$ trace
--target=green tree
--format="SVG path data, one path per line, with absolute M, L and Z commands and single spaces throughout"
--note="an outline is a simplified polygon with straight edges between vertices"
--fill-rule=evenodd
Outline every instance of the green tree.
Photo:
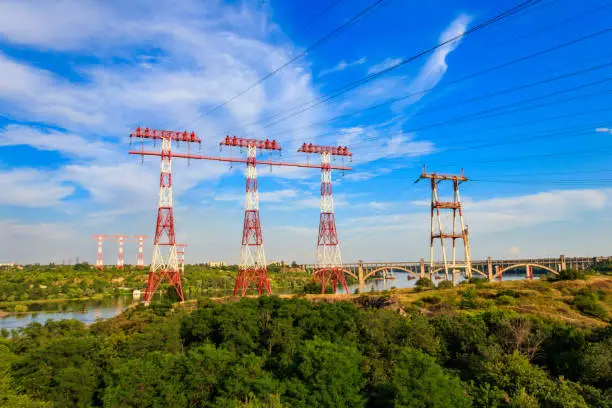
M 283 402 L 292 407 L 359 407 L 365 405 L 365 399 L 362 393 L 366 380 L 360 369 L 362 356 L 355 346 L 342 345 L 315 338 L 314 340 L 306 341 L 297 353 L 293 375 L 286 383 L 287 391 Z
M 395 407 L 427 408 L 450 407 L 458 408 L 471 406 L 470 401 L 467 397 L 463 386 L 458 377 L 448 374 L 436 363 L 435 359 L 411 347 L 407 347 L 399 354 L 392 378 L 392 383 L 395 390 Z

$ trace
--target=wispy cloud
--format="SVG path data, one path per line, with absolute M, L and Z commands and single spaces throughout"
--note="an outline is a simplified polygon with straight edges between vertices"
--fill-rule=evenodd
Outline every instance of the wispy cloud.
M 381 62 L 372 66 L 368 69 L 368 74 L 370 74 L 378 72 L 384 70 L 393 66 L 401 62 L 403 60 L 400 58 L 387 58 Z
M 0 196 L 0 204 L 11 205 L 15 205 L 27 207 L 47 207 L 60 205 L 61 201 L 73 193 L 75 189 L 73 186 L 64 184 L 55 172 L 51 171 L 41 171 L 33 169 L 18 169 L 0 173 L 0 190 L 6 192 Z
M 319 78 L 337 72 L 343 71 L 349 68 L 356 66 L 362 65 L 366 63 L 366 57 L 361 58 L 354 61 L 345 62 L 345 60 L 341 60 L 338 64 L 331 68 L 321 70 L 318 75 Z

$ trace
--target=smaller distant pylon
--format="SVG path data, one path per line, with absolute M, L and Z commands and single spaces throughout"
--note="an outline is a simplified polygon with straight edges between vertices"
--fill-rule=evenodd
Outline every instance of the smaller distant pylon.
M 102 234 L 98 234 L 93 236 L 97 241 L 97 252 L 96 269 L 100 270 L 104 269 L 103 248 L 103 241 L 107 239 L 109 235 Z
M 141 269 L 144 269 L 145 267 L 143 255 L 143 251 L 144 239 L 148 238 L 148 236 L 136 235 L 134 237 L 138 242 L 138 252 L 137 267 Z
M 129 237 L 130 236 L 122 235 L 115 235 L 114 237 L 118 242 L 118 254 L 117 265 L 117 269 L 124 269 L 124 255 L 123 244 Z
M 178 258 L 179 268 L 180 273 L 184 276 L 185 266 L 185 247 L 189 245 L 186 244 L 176 244 L 177 249 L 176 253 Z

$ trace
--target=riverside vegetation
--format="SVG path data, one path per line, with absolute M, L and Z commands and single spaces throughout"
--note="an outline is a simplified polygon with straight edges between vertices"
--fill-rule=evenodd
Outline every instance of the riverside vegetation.
M 32 309 L 36 310 L 60 308 L 63 301 L 93 299 L 105 297 L 113 297 L 123 294 L 131 294 L 134 289 L 143 290 L 146 284 L 148 271 L 128 265 L 122 271 L 112 266 L 97 270 L 86 262 L 73 265 L 25 265 L 23 269 L 11 268 L 0 269 L 0 312 L 24 312 Z M 226 295 L 232 291 L 238 266 L 212 267 L 202 265 L 185 265 L 185 274 L 182 278 L 183 287 L 187 297 Z M 294 264 L 290 267 L 271 264 L 269 268 L 273 289 L 277 290 L 282 289 L 294 291 L 299 290 L 312 279 Z
M 450 407 L 612 407 L 612 329 L 610 325 L 612 277 L 594 276 L 587 279 L 464 284 L 454 287 L 433 288 L 429 280 L 420 280 L 417 290 L 395 290 L 376 295 L 305 295 L 222 300 L 215 302 L 205 298 L 182 305 L 160 303 L 132 308 L 117 317 L 86 326 L 71 320 L 32 324 L 0 339 L 0 407 Z

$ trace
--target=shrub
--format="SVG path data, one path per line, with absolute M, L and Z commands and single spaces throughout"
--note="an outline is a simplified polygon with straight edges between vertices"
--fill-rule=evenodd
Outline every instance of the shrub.
M 429 289 L 434 287 L 434 285 L 432 281 L 428 278 L 420 278 L 416 281 L 415 285 L 417 288 L 422 289 Z
M 586 279 L 586 273 L 583 271 L 571 269 L 567 269 L 560 272 L 557 278 L 557 280 L 575 280 L 582 279 L 582 280 Z
M 517 292 L 511 289 L 505 289 L 503 290 L 498 292 L 497 295 L 498 298 L 506 296 L 506 297 L 510 297 L 514 298 L 518 297 L 518 296 Z
M 478 306 L 477 301 L 477 292 L 474 286 L 462 291 L 461 307 L 467 309 L 473 309 L 477 307 Z
M 426 303 L 431 304 L 437 304 L 441 303 L 442 299 L 442 297 L 436 294 L 435 295 L 427 296 L 422 298 L 421 300 Z
M 453 285 L 451 281 L 447 280 L 443 280 L 437 284 L 437 289 L 446 289 L 453 288 Z
M 14 307 L 14 311 L 17 313 L 23 313 L 28 311 L 28 309 L 27 305 L 25 305 L 19 304 Z
M 607 312 L 599 302 L 597 294 L 589 288 L 585 288 L 578 292 L 575 297 L 573 301 L 573 305 L 582 313 L 586 315 L 593 316 L 602 319 L 607 319 Z
M 497 298 L 496 303 L 500 305 L 515 305 L 516 303 L 516 299 L 513 297 L 506 295 L 502 295 Z

